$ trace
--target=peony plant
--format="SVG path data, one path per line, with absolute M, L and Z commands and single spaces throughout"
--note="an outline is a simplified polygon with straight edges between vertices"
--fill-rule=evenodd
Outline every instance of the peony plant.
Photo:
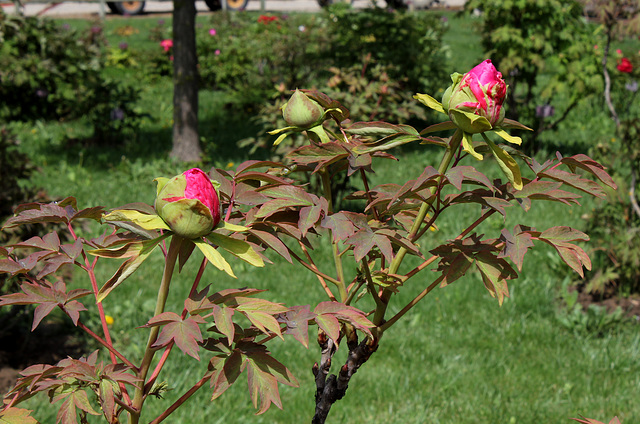
M 506 217 L 512 204 L 528 210 L 539 200 L 576 204 L 581 192 L 604 198 L 604 186 L 616 187 L 602 166 L 583 154 L 565 157 L 559 154 L 542 163 L 512 150 L 513 156 L 485 133 L 494 132 L 508 142 L 519 144 L 504 128 L 527 130 L 522 124 L 504 118 L 503 104 L 508 88 L 490 61 L 485 61 L 463 75 L 454 74 L 442 103 L 423 93 L 415 96 L 418 101 L 448 116 L 450 120 L 419 130 L 408 125 L 383 122 L 350 122 L 348 109 L 322 93 L 296 90 L 282 110 L 291 127 L 273 131 L 279 143 L 292 130 L 306 136 L 308 143 L 293 149 L 284 162 L 249 160 L 232 169 L 189 170 L 172 178 L 158 178 L 156 206 L 135 203 L 107 211 L 100 207 L 79 210 L 73 197 L 54 204 L 32 204 L 19 207 L 4 227 L 53 221 L 65 223 L 74 242 L 63 244 L 55 233 L 0 248 L 0 271 L 22 276 L 22 292 L 0 297 L 0 305 L 34 304 L 34 328 L 56 307 L 105 348 L 86 357 L 27 368 L 6 398 L 0 419 L 31 423 L 36 421 L 19 404 L 37 393 L 46 393 L 59 408 L 59 421 L 66 424 L 86 421 L 87 415 L 102 415 L 108 423 L 140 423 L 145 405 L 167 389 L 158 379 L 174 346 L 201 364 L 197 380 L 168 408 L 150 422 L 161 423 L 203 386 L 209 386 L 215 401 L 246 372 L 249 395 L 259 414 L 267 411 L 272 404 L 282 408 L 278 385 L 299 385 L 293 374 L 268 351 L 267 344 L 290 336 L 308 348 L 311 333 L 319 345 L 318 361 L 311 366 L 315 379 L 315 411 L 310 411 L 311 423 L 325 423 L 334 403 L 344 398 L 356 372 L 374 356 L 385 335 L 433 291 L 462 279 L 468 273 L 477 271 L 486 290 L 502 304 L 509 295 L 508 283 L 517 278 L 528 250 L 540 242 L 553 247 L 563 261 L 581 276 L 592 264 L 578 242 L 589 240 L 586 234 L 565 226 L 537 229 L 522 223 L 512 228 L 478 228 L 496 213 Z M 143 356 L 131 359 L 114 347 L 102 301 L 123 284 L 134 284 L 137 269 L 161 245 L 165 260 L 154 313 L 141 328 L 150 332 Z M 327 299 L 317 304 L 289 306 L 256 297 L 263 290 L 248 288 L 220 288 L 218 283 L 201 287 L 203 271 L 210 264 L 233 277 L 232 262 L 239 259 L 259 268 L 277 256 L 314 274 Z M 441 149 L 440 162 L 425 164 L 420 174 L 373 186 L 368 178 L 378 160 L 395 159 L 391 151 L 406 143 L 429 144 Z M 175 265 L 184 272 L 195 246 L 204 254 L 181 310 L 165 311 Z M 459 218 L 462 230 L 436 241 L 428 235 L 442 217 L 475 205 L 478 214 L 466 222 Z M 332 179 L 359 179 L 359 187 L 348 196 L 361 207 L 342 211 L 334 203 Z M 73 264 L 88 273 L 87 288 L 68 290 L 63 280 L 53 278 L 63 264 Z M 507 180 L 489 178 L 472 165 L 485 152 L 491 151 Z M 98 260 L 123 260 L 114 275 L 99 288 L 95 270 Z M 108 228 L 100 237 L 80 237 L 76 232 L 82 219 L 96 220 Z M 85 301 L 96 301 L 102 329 L 87 327 Z M 332 264 L 314 247 L 319 236 L 327 239 L 331 247 Z M 317 174 L 323 187 L 320 193 L 311 191 L 305 181 Z M 410 288 L 419 294 L 406 303 L 397 294 Z M 340 365 L 335 354 L 339 348 L 347 350 L 346 360 Z M 514 157 L 519 157 L 528 174 L 522 175 Z M 430 136 L 435 131 L 454 131 L 446 137 Z M 479 133 L 483 140 L 475 144 L 471 138 Z M 417 259 L 407 265 L 407 254 Z

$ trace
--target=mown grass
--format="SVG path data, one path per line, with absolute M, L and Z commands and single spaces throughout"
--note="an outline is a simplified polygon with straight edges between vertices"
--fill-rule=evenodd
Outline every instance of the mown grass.
M 575 278 L 548 247 L 540 246 L 527 257 L 521 278 L 511 284 L 511 296 L 501 308 L 488 294 L 478 276 L 472 274 L 450 286 L 438 289 L 386 334 L 377 353 L 354 375 L 346 397 L 332 408 L 329 421 L 339 423 L 436 423 L 459 424 L 496 423 L 561 423 L 580 414 L 605 421 L 617 414 L 623 423 L 640 422 L 637 394 L 640 384 L 640 338 L 636 326 L 622 325 L 600 336 L 561 327 L 557 318 L 562 312 L 558 297 L 563 280 Z M 72 147 L 65 144 L 65 137 L 85 131 L 80 124 L 35 123 L 13 125 L 40 171 L 31 182 L 56 198 L 74 195 L 82 206 L 102 205 L 112 207 L 134 201 L 152 203 L 155 196 L 153 178 L 181 173 L 181 166 L 166 159 L 171 143 L 171 87 L 168 78 L 144 85 L 141 107 L 151 115 L 142 128 L 136 143 L 117 147 Z M 312 340 L 308 350 L 291 340 L 275 341 L 269 345 L 275 356 L 295 373 L 301 388 L 280 387 L 284 410 L 273 407 L 262 416 L 255 415 L 243 380 L 211 404 L 207 385 L 166 422 L 175 423 L 308 423 L 313 413 L 315 388 L 310 368 L 320 355 Z M 151 317 L 163 262 L 159 252 L 103 302 L 106 310 L 115 319 L 112 329 L 117 349 L 138 359 L 146 343 L 147 331 L 139 328 Z M 237 281 L 208 268 L 202 281 L 216 289 L 245 286 L 267 289 L 266 298 L 288 304 L 314 304 L 325 299 L 316 279 L 302 268 L 273 257 L 274 264 L 259 270 L 236 262 Z M 234 143 L 247 135 L 246 117 L 225 112 L 223 93 L 201 92 L 202 134 L 208 145 L 209 160 L 202 167 L 224 167 L 248 158 Z M 149 399 L 143 421 L 148 422 L 174 401 L 198 379 L 205 365 L 175 350 L 161 377 L 172 389 L 161 399 Z M 582 226 L 581 215 L 595 204 L 587 198 L 583 207 L 568 208 L 558 204 L 539 203 L 528 214 L 515 209 L 506 222 L 507 229 L 520 222 L 542 229 L 555 225 Z M 378 163 L 371 183 L 396 182 L 419 174 L 425 165 L 436 165 L 440 157 L 435 149 L 411 147 L 398 152 L 399 163 L 388 161 Z M 452 47 L 453 70 L 468 69 L 483 56 L 471 23 L 449 14 L 450 31 L 445 39 Z M 430 235 L 435 239 L 452 238 L 478 214 L 474 206 L 462 206 L 439 224 L 439 231 Z M 145 44 L 145 31 L 157 24 L 155 17 L 106 21 L 106 34 L 112 43 L 120 42 L 117 27 L 129 24 L 141 29 L 126 42 Z M 167 310 L 181 311 L 180 297 L 186 294 L 201 258 L 195 253 L 190 267 L 175 277 Z M 428 271 L 410 280 L 390 310 L 395 313 L 433 279 Z M 28 402 L 41 422 L 55 422 L 56 411 L 42 398 Z M 498 216 L 479 227 L 478 232 L 497 237 L 504 223 Z M 330 271 L 332 266 L 326 240 L 317 239 L 321 267 Z M 118 264 L 111 264 L 97 276 L 105 282 Z M 481 163 L 482 171 L 495 172 L 495 163 Z M 82 274 L 77 274 L 73 284 L 87 284 Z M 340 363 L 346 353 L 341 348 L 334 363 Z M 583 125 L 592 125 L 585 114 Z

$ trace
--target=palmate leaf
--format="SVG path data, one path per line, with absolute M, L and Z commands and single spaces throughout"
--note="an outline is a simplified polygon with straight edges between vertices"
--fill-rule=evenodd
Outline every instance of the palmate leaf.
M 345 240 L 345 244 L 353 246 L 354 259 L 359 263 L 374 247 L 378 248 L 387 261 L 391 262 L 394 258 L 393 249 L 389 235 L 381 232 L 375 232 L 369 227 L 359 229 L 356 233 Z
M 593 175 L 606 185 L 614 189 L 618 188 L 610 175 L 605 171 L 603 166 L 589 157 L 583 154 L 579 154 L 566 158 L 562 158 L 561 162 L 569 167 L 573 170 L 580 168 Z
M 263 299 L 243 297 L 236 297 L 224 302 L 228 306 L 233 307 L 248 318 L 254 326 L 267 335 L 272 332 L 283 338 L 281 331 L 280 326 L 274 316 L 289 311 L 286 306 L 268 301 Z
M 590 271 L 591 268 L 591 262 L 585 251 L 580 247 L 568 242 L 573 241 L 588 241 L 589 237 L 585 234 L 572 228 L 564 226 L 550 228 L 539 234 L 537 238 L 549 244 L 555 248 L 562 260 L 584 279 L 583 267 Z
M 502 229 L 500 240 L 504 242 L 505 246 L 498 256 L 500 258 L 509 257 L 513 263 L 517 266 L 518 270 L 522 270 L 523 263 L 525 254 L 529 248 L 534 246 L 531 234 L 527 231 L 531 228 L 518 226 L 514 228 L 513 234 L 506 229 Z
M 210 385 L 213 390 L 211 401 L 213 401 L 224 393 L 238 378 L 241 374 L 244 361 L 242 354 L 238 350 L 234 350 L 227 358 L 215 356 L 210 360 L 210 366 L 213 370 L 210 380 Z
M 38 421 L 34 418 L 29 415 L 34 411 L 14 407 L 10 407 L 0 412 L 0 424 L 38 424 Z
M 336 142 L 331 142 L 327 143 L 306 145 L 296 149 L 286 156 L 298 165 L 315 165 L 313 172 L 317 172 L 324 167 L 336 162 L 347 158 L 351 154 L 344 144 Z
M 72 320 L 75 326 L 77 324 L 80 312 L 87 309 L 75 299 L 91 294 L 91 290 L 78 289 L 72 290 L 67 293 L 64 281 L 60 280 L 53 282 L 43 280 L 33 283 L 24 281 L 21 285 L 21 289 L 24 293 L 13 293 L 0 297 L 0 306 L 11 305 L 19 305 L 36 304 L 37 306 L 34 312 L 34 320 L 32 326 L 32 332 L 44 318 L 56 307 L 60 307 Z
M 203 342 L 202 334 L 198 325 L 205 323 L 204 319 L 198 315 L 184 318 L 173 312 L 165 312 L 150 319 L 145 327 L 163 326 L 157 339 L 153 346 L 155 348 L 160 348 L 168 345 L 169 343 L 174 342 L 179 349 L 184 353 L 200 361 L 198 353 L 199 347 L 199 343 Z
M 285 323 L 287 327 L 284 333 L 293 337 L 307 348 L 308 348 L 309 339 L 308 328 L 309 321 L 313 320 L 316 315 L 310 311 L 309 305 L 303 306 L 293 306 L 285 313 L 281 314 L 277 317 L 278 322 Z
M 338 302 L 326 301 L 318 304 L 313 312 L 317 315 L 315 320 L 319 327 L 331 338 L 337 342 L 339 335 L 339 324 L 336 331 L 336 323 L 339 321 L 348 323 L 352 325 L 357 329 L 371 336 L 370 329 L 376 326 L 367 319 L 364 313 L 358 309 Z
M 331 230 L 332 236 L 334 242 L 345 240 L 356 233 L 356 228 L 353 223 L 344 212 L 339 212 L 324 217 L 321 221 L 321 227 Z
M 474 256 L 476 266 L 482 277 L 485 286 L 492 296 L 498 299 L 500 305 L 503 305 L 504 297 L 509 295 L 507 284 L 507 280 L 517 278 L 517 274 L 505 260 L 497 257 L 494 253 L 483 251 Z
M 602 198 L 606 197 L 606 193 L 599 184 L 591 180 L 583 178 L 576 174 L 555 168 L 551 168 L 539 173 L 538 176 L 550 178 L 554 180 L 562 182 L 568 185 L 591 195 Z
M 145 261 L 160 242 L 171 235 L 171 233 L 167 233 L 155 239 L 140 241 L 129 243 L 122 247 L 113 249 L 98 249 L 89 251 L 90 254 L 101 257 L 125 257 L 129 259 L 125 260 L 115 273 L 100 289 L 97 296 L 97 301 L 100 302 L 106 298 L 112 290 L 116 288 L 137 270 L 140 265 Z
M 259 230 L 255 228 L 248 229 L 249 234 L 259 240 L 258 244 L 264 245 L 273 250 L 288 261 L 288 262 L 292 263 L 292 259 L 290 255 L 288 247 L 276 236 L 270 232 L 266 231 Z
M 69 197 L 57 202 L 53 202 L 48 204 L 38 203 L 29 203 L 18 206 L 14 211 L 15 215 L 7 220 L 2 228 L 11 228 L 25 224 L 48 223 L 68 223 L 75 219 L 86 218 L 100 221 L 104 211 L 103 207 L 94 207 L 85 209 L 78 211 L 76 201 L 74 197 Z
M 249 391 L 254 407 L 258 408 L 258 415 L 267 411 L 272 403 L 282 410 L 282 406 L 277 383 L 285 384 L 297 388 L 299 384 L 291 372 L 282 364 L 265 352 L 252 352 L 246 354 L 246 362 Z
M 235 312 L 234 308 L 230 308 L 223 304 L 221 305 L 217 305 L 213 304 L 211 309 L 213 314 L 214 322 L 217 329 L 220 333 L 227 337 L 230 346 L 234 339 L 235 329 L 234 324 L 232 318 Z
M 272 215 L 277 212 L 282 211 L 288 208 L 299 206 L 313 206 L 314 204 L 313 198 L 307 193 L 302 188 L 290 185 L 282 186 L 268 187 L 259 191 L 261 195 L 269 197 L 272 199 L 263 204 L 259 209 L 255 215 L 255 218 L 264 218 Z

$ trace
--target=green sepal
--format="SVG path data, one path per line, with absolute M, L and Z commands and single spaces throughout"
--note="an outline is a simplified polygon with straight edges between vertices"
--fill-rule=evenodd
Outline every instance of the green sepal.
M 466 133 L 468 132 L 463 132 L 462 146 L 464 151 L 468 152 L 470 154 L 475 158 L 478 160 L 483 160 L 483 155 L 475 151 L 472 141 L 472 134 Z
M 242 240 L 235 239 L 228 236 L 215 233 L 212 233 L 205 237 L 214 244 L 226 250 L 235 256 L 256 267 L 264 267 L 264 262 L 261 256 L 252 248 L 250 244 Z
M 278 138 L 274 141 L 273 145 L 276 146 L 280 144 L 288 135 L 290 133 L 284 133 L 277 137 Z
M 451 109 L 449 113 L 452 120 L 458 127 L 464 131 L 472 134 L 485 132 L 493 129 L 493 127 L 487 118 L 479 115 L 457 109 Z
M 269 135 L 274 135 L 279 134 L 285 132 L 291 131 L 296 129 L 299 127 L 292 126 L 289 126 L 285 127 L 269 131 L 268 132 Z
M 157 195 L 159 195 L 159 194 L 162 189 L 170 180 L 170 178 L 162 177 L 158 177 L 153 180 L 157 182 Z
M 115 210 L 103 216 L 103 219 L 108 222 L 115 221 L 128 221 L 136 224 L 146 230 L 158 230 L 156 229 L 170 230 L 169 226 L 157 215 L 145 214 L 136 210 Z
M 197 240 L 191 240 L 200 250 L 204 255 L 214 266 L 220 270 L 225 272 L 233 278 L 237 278 L 233 272 L 230 265 L 218 251 L 214 247 L 207 243 L 201 240 L 195 239 Z
M 504 150 L 491 141 L 485 134 L 481 134 L 497 161 L 503 172 L 516 190 L 520 190 L 523 188 L 523 184 L 519 167 L 516 161 Z
M 438 112 L 446 113 L 443 108 L 442 104 L 428 94 L 424 94 L 418 93 L 412 97 L 417 100 L 426 106 Z
M 309 138 L 317 142 L 323 143 L 327 143 L 331 142 L 322 124 L 318 125 L 308 129 L 307 132 Z
M 519 137 L 510 135 L 505 131 L 501 129 L 494 129 L 495 133 L 506 141 L 513 144 L 520 145 L 522 144 L 522 139 Z

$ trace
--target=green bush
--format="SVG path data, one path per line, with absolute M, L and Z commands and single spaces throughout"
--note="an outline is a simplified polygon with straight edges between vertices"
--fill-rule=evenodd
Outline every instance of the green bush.
M 227 91 L 236 97 L 238 104 L 260 104 L 264 99 L 272 94 L 274 86 L 282 84 L 289 89 L 316 84 L 320 76 L 329 74 L 326 70 L 330 64 L 323 52 L 326 47 L 326 22 L 319 17 L 276 15 L 259 15 L 241 13 L 213 14 L 209 27 L 197 29 L 197 45 L 200 74 L 202 87 L 220 89 Z M 215 35 L 211 35 L 211 30 L 215 30 Z
M 93 25 L 84 33 L 60 25 L 54 21 L 32 17 L 10 16 L 0 13 L 0 110 L 0 121 L 41 119 L 48 120 L 86 118 L 90 120 L 94 128 L 94 138 L 99 141 L 109 141 L 120 140 L 127 132 L 131 133 L 138 128 L 141 115 L 135 108 L 139 91 L 118 81 L 106 79 L 103 75 L 106 57 L 103 53 L 105 42 L 100 25 Z
M 389 78 L 398 80 L 406 78 L 407 89 L 416 92 L 437 91 L 447 79 L 447 70 L 448 49 L 442 44 L 442 38 L 447 26 L 445 20 L 434 14 L 420 14 L 377 8 L 355 10 L 345 3 L 337 3 L 326 9 L 329 16 L 329 26 L 328 30 L 331 53 L 337 67 L 346 68 L 362 63 L 363 58 L 370 54 L 374 63 L 388 67 Z
M 80 115 L 86 111 L 86 101 L 92 86 L 100 80 L 100 71 L 102 67 L 101 50 L 104 43 L 101 26 L 93 26 L 83 35 L 72 29 L 63 27 L 51 20 L 28 17 L 10 16 L 0 12 L 0 38 L 2 42 L 0 49 L 0 117 L 7 120 L 52 119 Z

